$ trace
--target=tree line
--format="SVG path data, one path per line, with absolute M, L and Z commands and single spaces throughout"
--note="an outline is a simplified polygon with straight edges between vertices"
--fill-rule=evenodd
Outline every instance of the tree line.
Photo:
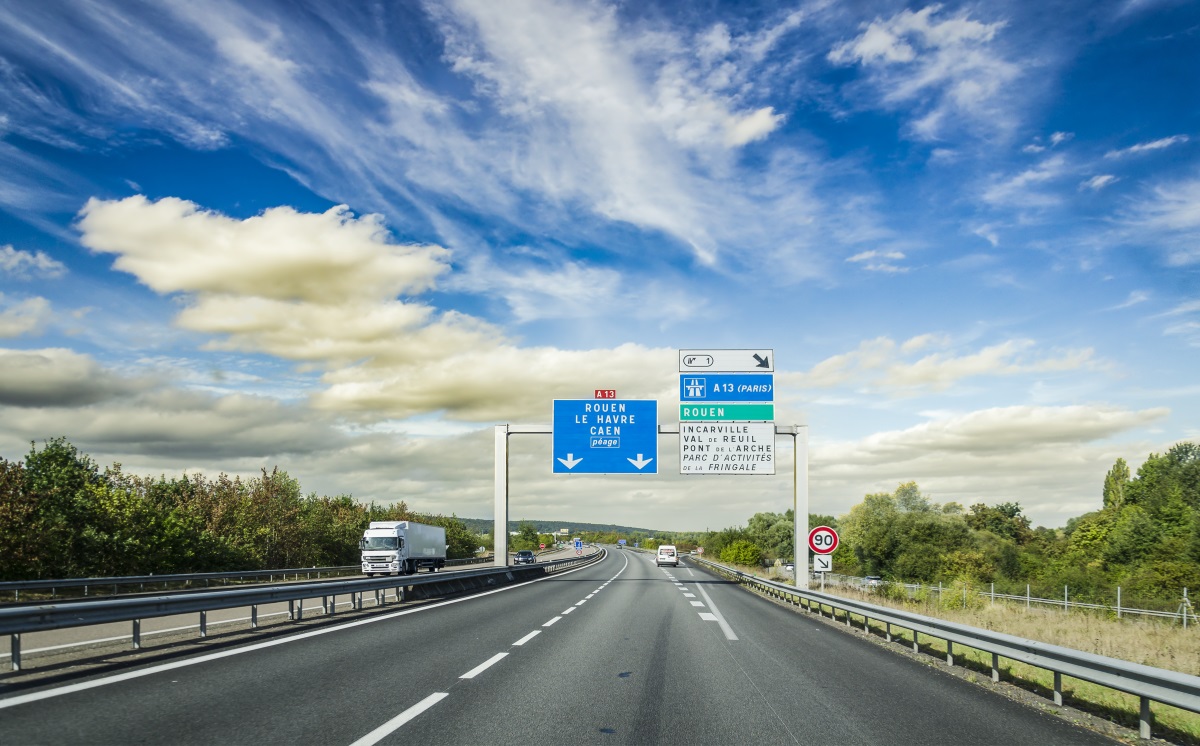
M 0 460 L 0 579 L 13 580 L 352 565 L 360 561 L 359 539 L 370 520 L 412 520 L 446 528 L 449 559 L 472 556 L 481 539 L 455 517 L 413 513 L 404 502 L 388 506 L 358 503 L 349 495 L 328 496 L 304 495 L 298 481 L 277 468 L 247 480 L 222 474 L 212 479 L 199 474 L 149 477 L 126 474 L 118 463 L 101 470 L 97 463 L 62 437 L 46 442 L 40 450 L 34 443 L 24 461 Z
M 1027 585 L 1034 596 L 1060 598 L 1066 585 L 1073 600 L 1111 604 L 1119 586 L 1126 605 L 1178 602 L 1183 587 L 1200 596 L 1200 446 L 1181 442 L 1162 454 L 1151 454 L 1133 475 L 1124 459 L 1117 459 L 1100 488 L 1102 508 L 1068 520 L 1064 528 L 1033 527 L 1017 500 L 991 505 L 977 503 L 966 509 L 958 502 L 935 503 L 913 482 L 900 484 L 894 492 L 870 494 L 840 517 L 810 514 L 809 526 L 828 525 L 837 529 L 842 540 L 833 556 L 835 572 L 907 582 L 983 585 L 995 584 L 997 592 L 1025 594 Z M 706 556 L 747 565 L 794 558 L 791 510 L 784 513 L 757 512 L 744 527 L 674 537 L 704 546 Z

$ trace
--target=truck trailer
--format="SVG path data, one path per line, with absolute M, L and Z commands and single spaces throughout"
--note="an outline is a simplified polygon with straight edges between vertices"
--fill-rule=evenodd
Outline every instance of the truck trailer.
M 412 574 L 422 567 L 428 568 L 432 573 L 445 567 L 447 547 L 444 528 L 422 524 L 411 521 L 374 521 L 369 524 L 360 542 L 361 551 L 362 571 L 367 576 L 378 574 Z

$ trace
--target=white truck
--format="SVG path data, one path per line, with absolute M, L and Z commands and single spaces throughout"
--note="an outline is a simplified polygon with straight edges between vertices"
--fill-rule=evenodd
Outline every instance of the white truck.
M 444 528 L 407 521 L 372 521 L 365 531 L 360 543 L 361 550 L 362 572 L 369 577 L 377 574 L 412 574 L 424 566 L 434 572 L 445 567 L 447 546 Z

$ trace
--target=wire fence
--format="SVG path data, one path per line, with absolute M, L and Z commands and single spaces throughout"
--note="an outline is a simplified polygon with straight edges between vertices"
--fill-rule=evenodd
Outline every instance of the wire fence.
M 1176 606 L 1175 610 L 1139 608 L 1123 605 L 1120 586 L 1116 588 L 1115 597 L 1112 604 L 1072 601 L 1070 587 L 1063 585 L 1063 595 L 1057 599 L 1033 594 L 1031 585 L 1026 585 L 1024 594 L 997 592 L 994 582 L 985 589 L 972 587 L 966 584 L 955 584 L 951 586 L 886 581 L 876 577 L 862 577 L 830 573 L 813 574 L 813 588 L 819 583 L 822 590 L 828 587 L 844 587 L 892 597 L 905 597 L 912 599 L 935 597 L 940 606 L 952 605 L 954 597 L 961 597 L 964 608 L 973 600 L 985 599 L 990 603 L 1001 602 L 1031 608 L 1056 608 L 1065 612 L 1074 609 L 1083 609 L 1114 615 L 1119 619 L 1130 617 L 1151 617 L 1178 622 L 1184 628 L 1200 626 L 1200 620 L 1188 595 L 1188 588 L 1183 588 L 1177 601 L 1167 603 Z

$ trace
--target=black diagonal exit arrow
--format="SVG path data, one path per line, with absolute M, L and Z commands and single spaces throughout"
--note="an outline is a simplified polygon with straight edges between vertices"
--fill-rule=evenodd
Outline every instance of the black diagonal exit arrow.
M 757 362 L 756 367 L 763 368 L 770 368 L 769 357 L 762 357 L 757 354 L 752 355 Z

